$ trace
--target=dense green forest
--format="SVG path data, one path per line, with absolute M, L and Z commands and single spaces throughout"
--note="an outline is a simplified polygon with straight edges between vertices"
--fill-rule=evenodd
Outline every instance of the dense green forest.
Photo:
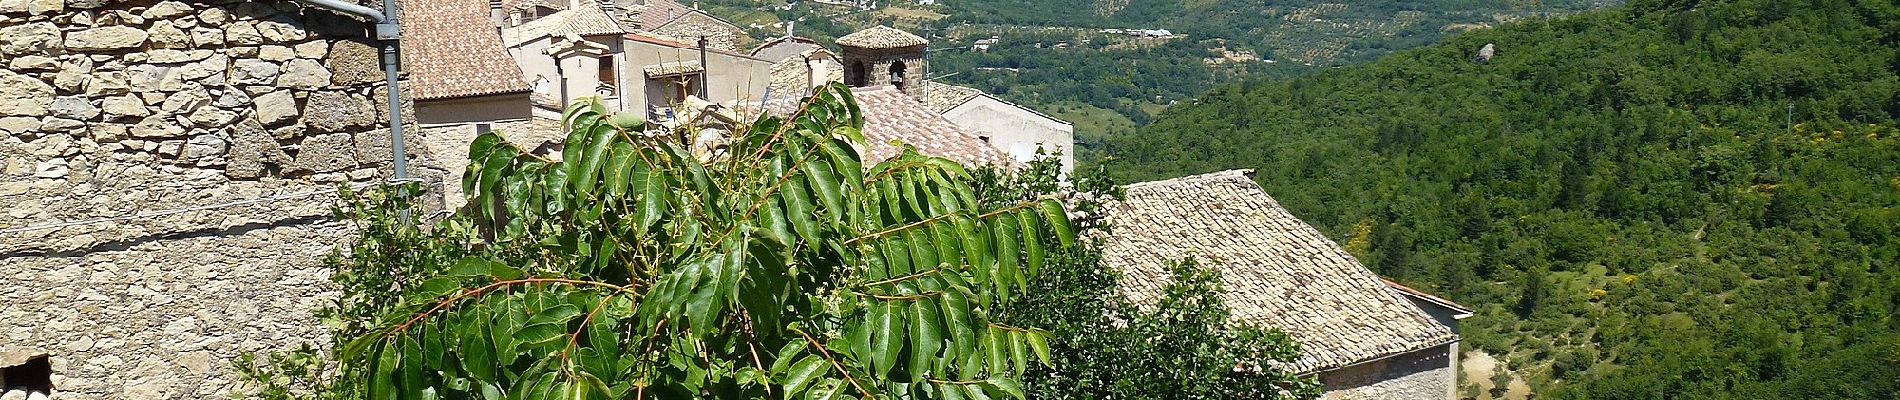
M 1331 1 L 1280 1 L 1265 3 L 1236 0 L 1185 1 L 1181 0 L 955 0 L 938 7 L 948 16 L 928 25 L 944 33 L 935 46 L 963 46 L 993 35 L 1003 40 L 988 52 L 943 51 L 932 56 L 936 71 L 963 72 L 943 79 L 948 82 L 982 88 L 1016 102 L 1045 110 L 1061 103 L 1082 103 L 1132 121 L 1136 126 L 1150 123 L 1153 112 L 1218 86 L 1247 79 L 1274 79 L 1298 76 L 1326 67 L 1361 63 L 1390 52 L 1432 43 L 1449 33 L 1506 20 L 1562 15 L 1621 2 L 1573 0 L 1514 2 L 1464 0 L 1335 2 Z M 1099 28 L 1165 29 L 1182 36 L 1172 39 L 1129 40 L 1118 34 L 1100 34 Z M 1206 65 L 1202 60 L 1220 56 L 1216 48 L 1251 52 L 1258 60 Z M 1087 153 L 1098 149 L 1096 141 L 1086 140 L 1078 145 Z M 1075 47 L 1060 49 L 1035 47 L 1067 41 Z M 1100 134 L 1126 133 L 1078 131 L 1085 140 Z
M 1258 81 L 1224 87 L 1170 109 L 1144 130 L 1108 140 L 1112 170 L 1129 182 L 1230 168 L 1256 168 L 1262 185 L 1295 213 L 1320 227 L 1380 273 L 1481 308 L 1462 331 L 1471 346 L 1499 355 L 1530 380 L 1541 398 L 1819 398 L 1900 399 L 1900 150 L 1900 6 L 1891 0 L 1647 0 L 1622 8 L 1554 20 L 1530 20 L 1454 36 L 1437 45 L 1393 53 L 1374 62 L 1281 81 Z M 1496 44 L 1496 57 L 1485 63 L 1473 58 L 1485 44 Z

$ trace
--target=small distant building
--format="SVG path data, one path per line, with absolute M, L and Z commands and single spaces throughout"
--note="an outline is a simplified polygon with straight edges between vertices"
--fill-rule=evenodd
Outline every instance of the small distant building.
M 1048 154 L 1059 154 L 1063 173 L 1072 172 L 1074 165 L 1073 124 L 1032 109 L 1015 104 L 973 88 L 930 82 L 923 88 L 919 100 L 939 111 L 944 117 L 978 138 L 1009 155 L 1015 162 L 1026 163 L 1034 160 L 1038 151 Z
M 972 51 L 982 52 L 986 52 L 996 44 L 1000 42 L 1000 37 L 996 36 L 993 36 L 989 38 L 977 40 L 972 47 Z
M 1274 366 L 1302 375 L 1317 376 L 1323 385 L 1325 399 L 1455 399 L 1456 371 L 1459 337 L 1454 329 L 1457 320 L 1471 313 L 1462 306 L 1383 280 L 1328 238 L 1287 211 L 1254 182 L 1251 170 L 1233 170 L 1126 186 L 1126 200 L 1109 204 L 1103 217 L 1115 227 L 1102 250 L 1104 263 L 1124 273 L 1124 291 L 1137 304 L 1153 304 L 1170 277 L 1167 264 L 1191 257 L 1221 275 L 1226 292 L 1221 295 L 1236 320 L 1284 331 L 1302 346 L 1299 359 Z

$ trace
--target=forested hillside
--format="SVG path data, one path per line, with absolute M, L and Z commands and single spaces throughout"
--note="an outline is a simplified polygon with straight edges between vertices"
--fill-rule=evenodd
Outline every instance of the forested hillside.
M 1393 51 L 1433 43 L 1445 35 L 1512 20 L 1550 17 L 1617 4 L 1622 0 L 1487 1 L 1461 0 L 1339 2 L 1327 0 L 1257 1 L 1227 0 L 944 0 L 935 9 L 946 16 L 930 24 L 939 29 L 934 46 L 946 49 L 931 56 L 938 72 L 959 74 L 943 78 L 947 82 L 978 87 L 1038 109 L 1065 108 L 1055 113 L 1078 121 L 1079 149 L 1088 157 L 1101 147 L 1095 136 L 1130 131 L 1149 122 L 1159 110 L 1220 85 L 1248 79 L 1274 79 L 1298 76 L 1333 66 L 1358 64 Z M 1120 34 L 1098 32 L 1102 29 L 1166 29 L 1179 36 L 1165 39 L 1129 39 Z M 954 50 L 993 36 L 1002 40 L 987 52 Z M 1125 119 L 1133 123 L 1097 132 L 1093 123 L 1103 119 Z
M 1433 290 L 1482 309 L 1463 329 L 1469 345 L 1506 357 L 1544 398 L 1817 398 L 1900 399 L 1900 171 L 1900 7 L 1890 0 L 1651 0 L 1559 20 L 1531 20 L 1455 36 L 1438 45 L 1399 52 L 1371 63 L 1289 80 L 1228 86 L 1171 109 L 1140 132 L 1110 139 L 1111 167 L 1128 182 L 1229 168 L 1255 168 L 1268 191 L 1387 276 Z M 1496 56 L 1487 63 L 1473 60 L 1485 44 L 1496 44 Z

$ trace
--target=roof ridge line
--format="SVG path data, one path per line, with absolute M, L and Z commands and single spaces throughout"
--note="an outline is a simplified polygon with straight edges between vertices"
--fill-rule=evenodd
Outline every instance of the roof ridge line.
M 1232 180 L 1236 178 L 1243 178 L 1251 182 L 1255 173 L 1254 169 L 1246 168 L 1244 169 L 1233 169 L 1201 174 L 1191 175 L 1168 179 L 1136 183 L 1124 185 L 1124 189 L 1138 189 L 1154 187 L 1161 187 L 1189 183 L 1225 180 Z

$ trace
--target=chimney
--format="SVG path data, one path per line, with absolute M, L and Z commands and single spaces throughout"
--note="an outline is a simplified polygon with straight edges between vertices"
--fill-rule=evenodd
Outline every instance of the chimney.
M 785 22 L 786 27 L 785 37 L 795 37 L 794 33 L 794 29 L 796 20 L 789 20 Z
M 568 0 L 567 10 L 572 10 L 579 9 L 581 5 L 583 0 Z
M 491 20 L 498 30 L 502 28 L 506 27 L 504 20 L 504 12 L 502 6 L 502 0 L 489 0 L 489 8 Z
M 621 17 L 618 12 L 618 8 L 614 0 L 599 0 L 598 3 L 602 10 L 616 21 Z

